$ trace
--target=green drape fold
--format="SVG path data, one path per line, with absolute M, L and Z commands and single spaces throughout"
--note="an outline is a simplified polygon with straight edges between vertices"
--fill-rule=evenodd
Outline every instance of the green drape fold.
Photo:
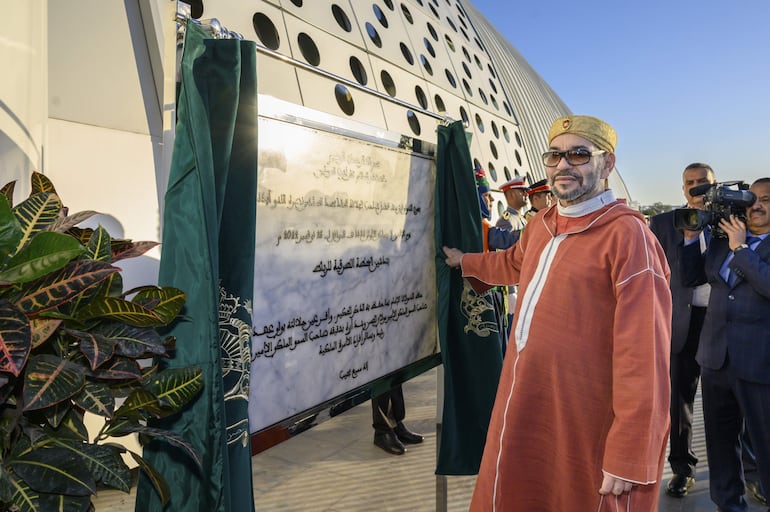
M 203 469 L 199 470 L 187 456 L 167 443 L 155 441 L 144 447 L 144 457 L 168 481 L 172 500 L 164 507 L 146 475 L 140 478 L 135 510 L 145 512 L 165 510 L 176 512 L 238 512 L 254 510 L 252 485 L 250 435 L 248 423 L 248 390 L 250 363 L 251 309 L 253 295 L 257 170 L 257 122 L 256 45 L 249 41 L 212 39 L 196 23 L 189 21 L 186 28 L 177 111 L 177 125 L 169 182 L 165 197 L 159 284 L 181 288 L 188 296 L 181 318 L 172 325 L 167 334 L 177 337 L 175 353 L 161 362 L 170 367 L 199 366 L 204 372 L 204 390 L 181 414 L 150 425 L 167 428 L 193 444 L 201 457 Z
M 460 272 L 449 268 L 444 262 L 443 246 L 454 247 L 466 252 L 482 252 L 483 245 L 480 206 L 475 184 L 472 162 L 462 122 L 438 127 L 437 168 L 435 206 L 436 271 L 437 275 L 439 339 L 444 370 L 444 398 L 438 459 L 436 473 L 446 475 L 472 475 L 478 472 L 502 364 L 502 353 L 491 298 L 485 295 L 479 296 L 466 286 Z

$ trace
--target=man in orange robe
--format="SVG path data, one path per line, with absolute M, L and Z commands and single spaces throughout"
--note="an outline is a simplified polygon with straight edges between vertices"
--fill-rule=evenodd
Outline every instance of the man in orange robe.
M 555 121 L 549 133 L 549 151 L 542 155 L 550 185 L 558 202 L 530 222 L 518 243 L 504 252 L 469 254 L 444 246 L 448 266 L 459 267 L 479 292 L 493 285 L 519 284 L 519 295 L 510 345 L 517 347 L 505 359 L 470 511 L 522 512 L 605 511 L 656 512 L 669 426 L 669 366 L 671 297 L 668 284 L 669 270 L 663 251 L 642 217 L 603 186 L 615 163 L 616 132 L 605 122 L 589 116 L 568 116 Z

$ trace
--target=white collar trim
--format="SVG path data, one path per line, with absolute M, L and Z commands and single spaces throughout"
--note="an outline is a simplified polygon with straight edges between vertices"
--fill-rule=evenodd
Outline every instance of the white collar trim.
M 559 214 L 566 217 L 580 217 L 596 211 L 600 209 L 606 205 L 616 201 L 616 199 L 612 190 L 606 190 L 601 194 L 586 201 L 574 205 L 564 206 L 557 202 L 557 206 Z

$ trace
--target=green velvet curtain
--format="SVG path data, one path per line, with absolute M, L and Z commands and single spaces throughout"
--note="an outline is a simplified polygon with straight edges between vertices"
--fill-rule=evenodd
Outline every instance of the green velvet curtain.
M 435 207 L 435 226 L 439 337 L 444 373 L 444 398 L 438 459 L 436 473 L 446 475 L 472 475 L 478 472 L 502 364 L 502 351 L 491 299 L 486 296 L 478 296 L 470 289 L 464 290 L 464 280 L 459 271 L 450 269 L 444 262 L 443 246 L 458 248 L 465 252 L 482 252 L 483 245 L 480 207 L 468 145 L 462 123 L 458 122 L 438 127 L 437 169 Z M 487 306 L 471 323 L 463 306 L 463 297 Z M 476 330 L 472 325 L 482 326 Z
M 166 427 L 193 444 L 203 462 L 201 471 L 187 456 L 169 444 L 155 441 L 145 446 L 144 456 L 170 484 L 171 500 L 164 508 L 157 493 L 144 475 L 140 478 L 135 511 L 144 512 L 165 510 L 176 512 L 251 511 L 253 507 L 248 401 L 255 238 L 257 166 L 257 120 L 256 47 L 254 42 L 212 39 L 195 23 L 187 22 L 178 99 L 176 135 L 164 211 L 159 284 L 177 287 L 188 295 L 182 318 L 171 326 L 169 334 L 177 338 L 177 350 L 162 362 L 170 367 L 197 366 L 203 370 L 205 384 L 202 394 L 179 415 L 151 426 Z

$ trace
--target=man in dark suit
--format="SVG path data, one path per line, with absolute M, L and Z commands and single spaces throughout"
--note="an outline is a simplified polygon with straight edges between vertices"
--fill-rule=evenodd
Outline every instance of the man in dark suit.
M 670 364 L 671 390 L 670 412 L 671 420 L 670 444 L 668 461 L 674 475 L 667 485 L 665 493 L 678 498 L 684 497 L 694 484 L 695 468 L 698 460 L 692 447 L 693 427 L 693 409 L 701 369 L 695 359 L 709 295 L 709 285 L 705 283 L 697 287 L 686 287 L 682 285 L 679 268 L 677 247 L 682 244 L 684 233 L 674 227 L 674 210 L 651 217 L 649 226 L 663 247 L 671 272 L 670 284 L 672 301 L 671 360 Z M 686 167 L 682 175 L 683 183 L 682 189 L 689 208 L 703 208 L 703 195 L 692 197 L 689 191 L 695 186 L 716 182 L 713 169 L 706 163 L 692 163 Z M 706 235 L 692 234 L 701 238 L 701 250 L 706 250 Z
M 753 183 L 750 189 L 756 196 L 755 202 L 747 210 L 747 223 L 733 216 L 719 221 L 719 227 L 726 233 L 724 237 L 713 237 L 704 256 L 691 232 L 686 232 L 683 247 L 679 250 L 682 284 L 691 286 L 707 282 L 711 285 L 710 297 L 696 359 L 701 367 L 701 382 L 710 483 L 710 497 L 723 512 L 743 512 L 747 510 L 741 460 L 741 432 L 746 429 L 752 441 L 761 483 L 765 489 L 770 489 L 770 239 L 770 178 L 761 178 Z

